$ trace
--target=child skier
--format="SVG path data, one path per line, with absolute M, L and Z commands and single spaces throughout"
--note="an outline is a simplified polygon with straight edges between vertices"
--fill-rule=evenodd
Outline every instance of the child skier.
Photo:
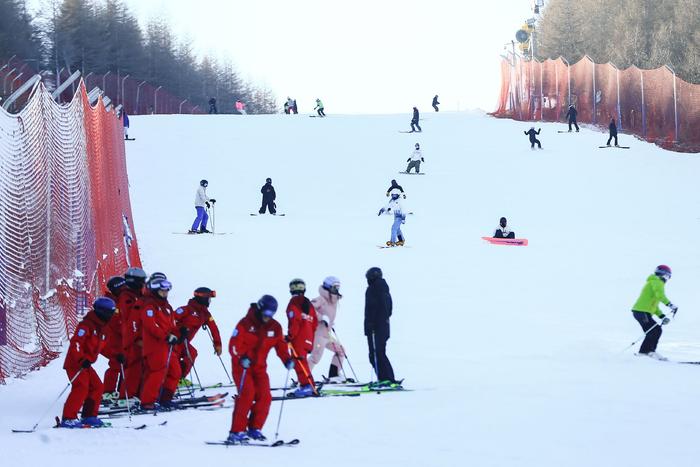
M 391 190 L 396 189 L 398 189 L 401 193 L 404 199 L 406 199 L 406 195 L 401 185 L 399 185 L 395 179 L 391 179 L 391 185 L 386 192 L 386 196 L 389 197 L 390 195 Z
M 317 109 L 318 114 L 320 117 L 324 117 L 326 116 L 324 112 L 324 106 L 320 99 L 316 99 L 316 106 L 314 107 L 315 111 Z
M 312 302 L 317 314 L 318 324 L 314 336 L 314 345 L 312 353 L 310 357 L 310 367 L 311 369 L 322 360 L 324 351 L 327 349 L 334 353 L 331 364 L 329 368 L 328 377 L 330 381 L 339 382 L 344 381 L 339 375 L 339 369 L 342 369 L 342 362 L 345 357 L 344 350 L 342 346 L 337 340 L 333 330 L 336 316 L 338 303 L 342 296 L 339 291 L 341 285 L 339 279 L 334 276 L 327 276 L 319 288 L 319 296 L 313 299 Z
M 633 315 L 646 334 L 639 350 L 639 355 L 644 355 L 661 360 L 668 360 L 655 351 L 662 333 L 661 326 L 665 325 L 669 323 L 669 319 L 658 307 L 659 302 L 665 304 L 675 317 L 678 307 L 671 303 L 665 294 L 665 284 L 671 277 L 672 273 L 670 267 L 663 265 L 658 265 L 653 274 L 649 276 L 638 299 L 632 308 Z M 651 316 L 654 315 L 662 321 L 658 324 Z
M 103 394 L 103 385 L 98 375 L 91 365 L 96 361 L 104 343 L 103 329 L 112 317 L 116 309 L 116 305 L 112 299 L 105 297 L 99 297 L 93 304 L 93 308 L 78 325 L 70 342 L 70 346 L 63 367 L 66 371 L 71 384 L 71 391 L 64 405 L 60 426 L 66 428 L 100 427 L 105 424 L 97 417 Z M 77 420 L 77 413 L 82 408 L 82 420 Z
M 535 136 L 540 134 L 541 128 L 536 131 L 535 130 L 532 126 L 529 130 L 524 132 L 524 134 L 529 136 L 529 140 L 531 144 L 531 149 L 534 149 L 535 144 L 537 144 L 539 149 L 542 149 L 540 141 Z
M 405 223 L 406 216 L 403 211 L 399 198 L 400 194 L 399 190 L 395 189 L 390 193 L 391 198 L 387 206 L 380 209 L 378 216 L 382 215 L 385 212 L 389 213 L 393 212 L 394 216 L 394 221 L 391 230 L 391 240 L 386 242 L 387 247 L 402 246 L 406 243 L 401 229 L 401 225 Z
M 263 295 L 257 302 L 251 304 L 246 316 L 237 324 L 229 341 L 229 350 L 232 360 L 232 371 L 238 392 L 232 416 L 232 424 L 227 441 L 231 443 L 244 443 L 249 439 L 264 441 L 266 438 L 261 431 L 268 415 L 272 399 L 267 371 L 267 357 L 270 350 L 274 347 L 278 356 L 288 370 L 294 369 L 294 360 L 290 357 L 281 325 L 273 318 L 278 306 L 277 301 L 273 296 Z
M 276 193 L 274 187 L 272 186 L 272 182 L 271 178 L 267 178 L 266 182 L 263 186 L 260 191 L 262 195 L 262 205 L 259 210 L 259 214 L 264 214 L 267 208 L 271 214 L 276 215 L 276 206 L 274 201 L 276 200 Z
M 411 155 L 407 160 L 409 163 L 407 167 L 406 172 L 408 174 L 412 168 L 415 168 L 415 172 L 416 174 L 420 173 L 420 166 L 421 162 L 425 162 L 421 152 L 419 143 L 416 143 L 414 151 Z
M 568 119 L 568 132 L 572 132 L 572 123 L 575 127 L 577 132 L 579 132 L 579 127 L 577 124 L 577 111 L 574 105 L 572 105 L 574 104 L 570 105 L 567 113 L 566 116 Z
M 514 239 L 516 234 L 507 227 L 507 219 L 504 217 L 500 217 L 499 225 L 493 234 L 493 238 L 505 238 Z
M 195 207 L 197 214 L 192 226 L 188 232 L 189 234 L 210 233 L 206 228 L 209 217 L 207 211 L 216 200 L 208 197 L 206 193 L 206 189 L 208 186 L 208 180 L 201 180 L 199 188 L 197 190 L 195 198 Z
M 294 397 L 305 397 L 313 395 L 316 391 L 315 385 L 307 359 L 307 355 L 313 350 L 313 340 L 318 324 L 318 320 L 315 308 L 309 299 L 305 297 L 306 285 L 302 279 L 293 279 L 289 285 L 291 298 L 287 308 L 287 314 L 289 321 L 286 340 L 290 345 L 290 349 L 296 361 L 295 369 L 300 387 L 294 393 Z
M 611 141 L 614 137 L 615 143 L 615 147 L 618 147 L 618 135 L 615 118 L 611 116 L 611 119 L 609 125 L 609 138 L 606 144 L 608 146 L 610 146 Z

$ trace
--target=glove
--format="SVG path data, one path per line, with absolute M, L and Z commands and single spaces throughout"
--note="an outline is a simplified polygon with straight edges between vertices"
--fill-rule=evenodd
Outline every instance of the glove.
M 389 192 L 387 192 L 386 195 L 386 197 L 389 197 Z
M 421 157 L 421 161 L 424 162 L 425 162 L 423 157 L 422 159 Z
M 385 208 L 381 208 L 379 212 L 378 211 L 378 216 L 379 216 L 385 212 Z
M 214 199 L 210 199 L 210 201 L 208 201 L 212 204 L 215 204 L 216 202 L 216 200 Z
M 222 346 L 220 345 L 214 347 L 215 353 L 218 356 L 220 356 L 222 352 Z
M 675 315 L 678 309 L 678 307 L 670 302 L 669 302 L 667 306 L 668 306 L 675 318 Z
M 292 339 L 291 338 L 289 335 L 286 335 L 284 338 L 285 342 L 289 343 L 289 341 L 290 343 Z
M 294 359 L 291 358 L 287 360 L 284 365 L 288 370 L 290 370 L 294 369 L 295 365 Z
M 118 363 L 122 364 L 122 365 L 126 363 L 126 360 L 125 355 L 120 353 L 116 355 L 116 359 Z
M 210 208 L 211 207 L 209 202 L 205 202 L 206 208 Z
M 406 199 L 406 195 L 404 193 L 403 195 L 403 199 Z
M 189 336 L 189 332 L 188 328 L 183 326 L 179 328 L 181 339 L 184 340 L 188 338 Z
M 86 369 L 90 367 L 92 363 L 89 360 L 85 359 L 81 362 L 81 367 L 84 369 Z
M 240 363 L 243 368 L 246 369 L 250 368 L 251 364 L 251 360 L 246 356 L 245 356 L 240 359 Z
M 410 162 L 412 160 L 409 158 L 408 157 L 407 162 Z
M 669 323 L 670 321 L 670 319 L 664 315 L 662 315 L 658 317 L 662 319 L 661 324 L 663 326 Z
M 170 345 L 174 345 L 178 343 L 178 337 L 172 334 L 168 334 L 168 335 L 166 338 L 166 342 Z

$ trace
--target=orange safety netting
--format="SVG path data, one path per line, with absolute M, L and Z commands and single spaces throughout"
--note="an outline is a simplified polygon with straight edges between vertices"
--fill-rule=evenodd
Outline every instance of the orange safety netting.
M 15 115 L 0 110 L 0 272 L 0 381 L 9 376 L 18 376 L 46 364 L 60 353 L 62 345 L 86 312 L 93 298 L 102 291 L 106 277 L 123 273 L 127 266 L 140 264 L 131 216 L 121 123 L 114 112 L 106 112 L 101 102 L 93 109 L 88 105 L 85 89 L 81 82 L 79 93 L 66 105 L 58 105 L 41 84 L 35 88 L 22 111 Z
M 650 70 L 641 70 L 635 67 L 619 70 L 612 64 L 596 64 L 588 56 L 573 64 L 568 64 L 562 58 L 541 62 L 524 60 L 520 57 L 510 54 L 501 63 L 501 88 L 497 109 L 492 115 L 520 120 L 563 121 L 570 103 L 578 109 L 578 121 L 606 128 L 611 118 L 615 118 L 619 130 L 674 150 L 700 152 L 700 85 L 694 85 L 681 80 L 667 67 Z

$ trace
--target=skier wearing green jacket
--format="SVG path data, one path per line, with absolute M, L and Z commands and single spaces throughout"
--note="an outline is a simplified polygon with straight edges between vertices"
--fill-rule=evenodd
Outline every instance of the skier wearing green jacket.
M 315 111 L 317 108 L 318 116 L 323 117 L 325 117 L 326 116 L 324 112 L 324 106 L 321 100 L 317 98 L 316 101 L 316 106 L 314 107 Z
M 645 285 L 637 301 L 632 308 L 633 316 L 640 324 L 646 335 L 638 353 L 640 355 L 644 355 L 661 360 L 668 360 L 655 350 L 662 333 L 661 326 L 668 324 L 669 320 L 659 308 L 659 302 L 669 307 L 674 317 L 679 307 L 672 304 L 665 294 L 665 283 L 670 279 L 672 274 L 670 267 L 663 265 L 659 265 L 653 274 L 648 277 Z M 658 317 L 661 321 L 660 323 L 655 321 L 652 316 Z

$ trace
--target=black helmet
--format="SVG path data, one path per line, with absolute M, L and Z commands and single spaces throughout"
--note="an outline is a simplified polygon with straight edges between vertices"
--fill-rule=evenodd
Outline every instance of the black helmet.
M 95 313 L 99 319 L 105 322 L 109 321 L 113 315 L 116 309 L 116 305 L 114 301 L 110 298 L 106 297 L 99 297 L 94 301 L 93 305 L 93 309 Z
M 266 183 L 271 183 L 272 181 L 272 179 L 271 178 L 267 178 L 266 181 Z
M 132 289 L 138 290 L 142 288 L 146 280 L 147 276 L 144 270 L 140 268 L 136 267 L 130 267 L 124 275 L 126 285 Z
M 211 298 L 216 297 L 216 291 L 211 289 L 207 287 L 200 287 L 195 289 L 193 294 L 193 298 L 196 302 L 200 304 L 209 307 Z
M 383 273 L 379 267 L 371 267 L 366 273 L 366 278 L 369 284 L 383 277 Z
M 306 289 L 306 285 L 303 280 L 299 278 L 295 278 L 290 281 L 289 286 L 290 293 L 293 295 L 300 295 L 305 293 Z
M 121 276 L 114 276 L 107 281 L 106 286 L 110 293 L 116 295 L 120 289 L 126 285 L 126 280 Z
M 208 185 L 208 181 L 204 179 L 200 181 L 200 186 L 205 187 L 209 186 Z

